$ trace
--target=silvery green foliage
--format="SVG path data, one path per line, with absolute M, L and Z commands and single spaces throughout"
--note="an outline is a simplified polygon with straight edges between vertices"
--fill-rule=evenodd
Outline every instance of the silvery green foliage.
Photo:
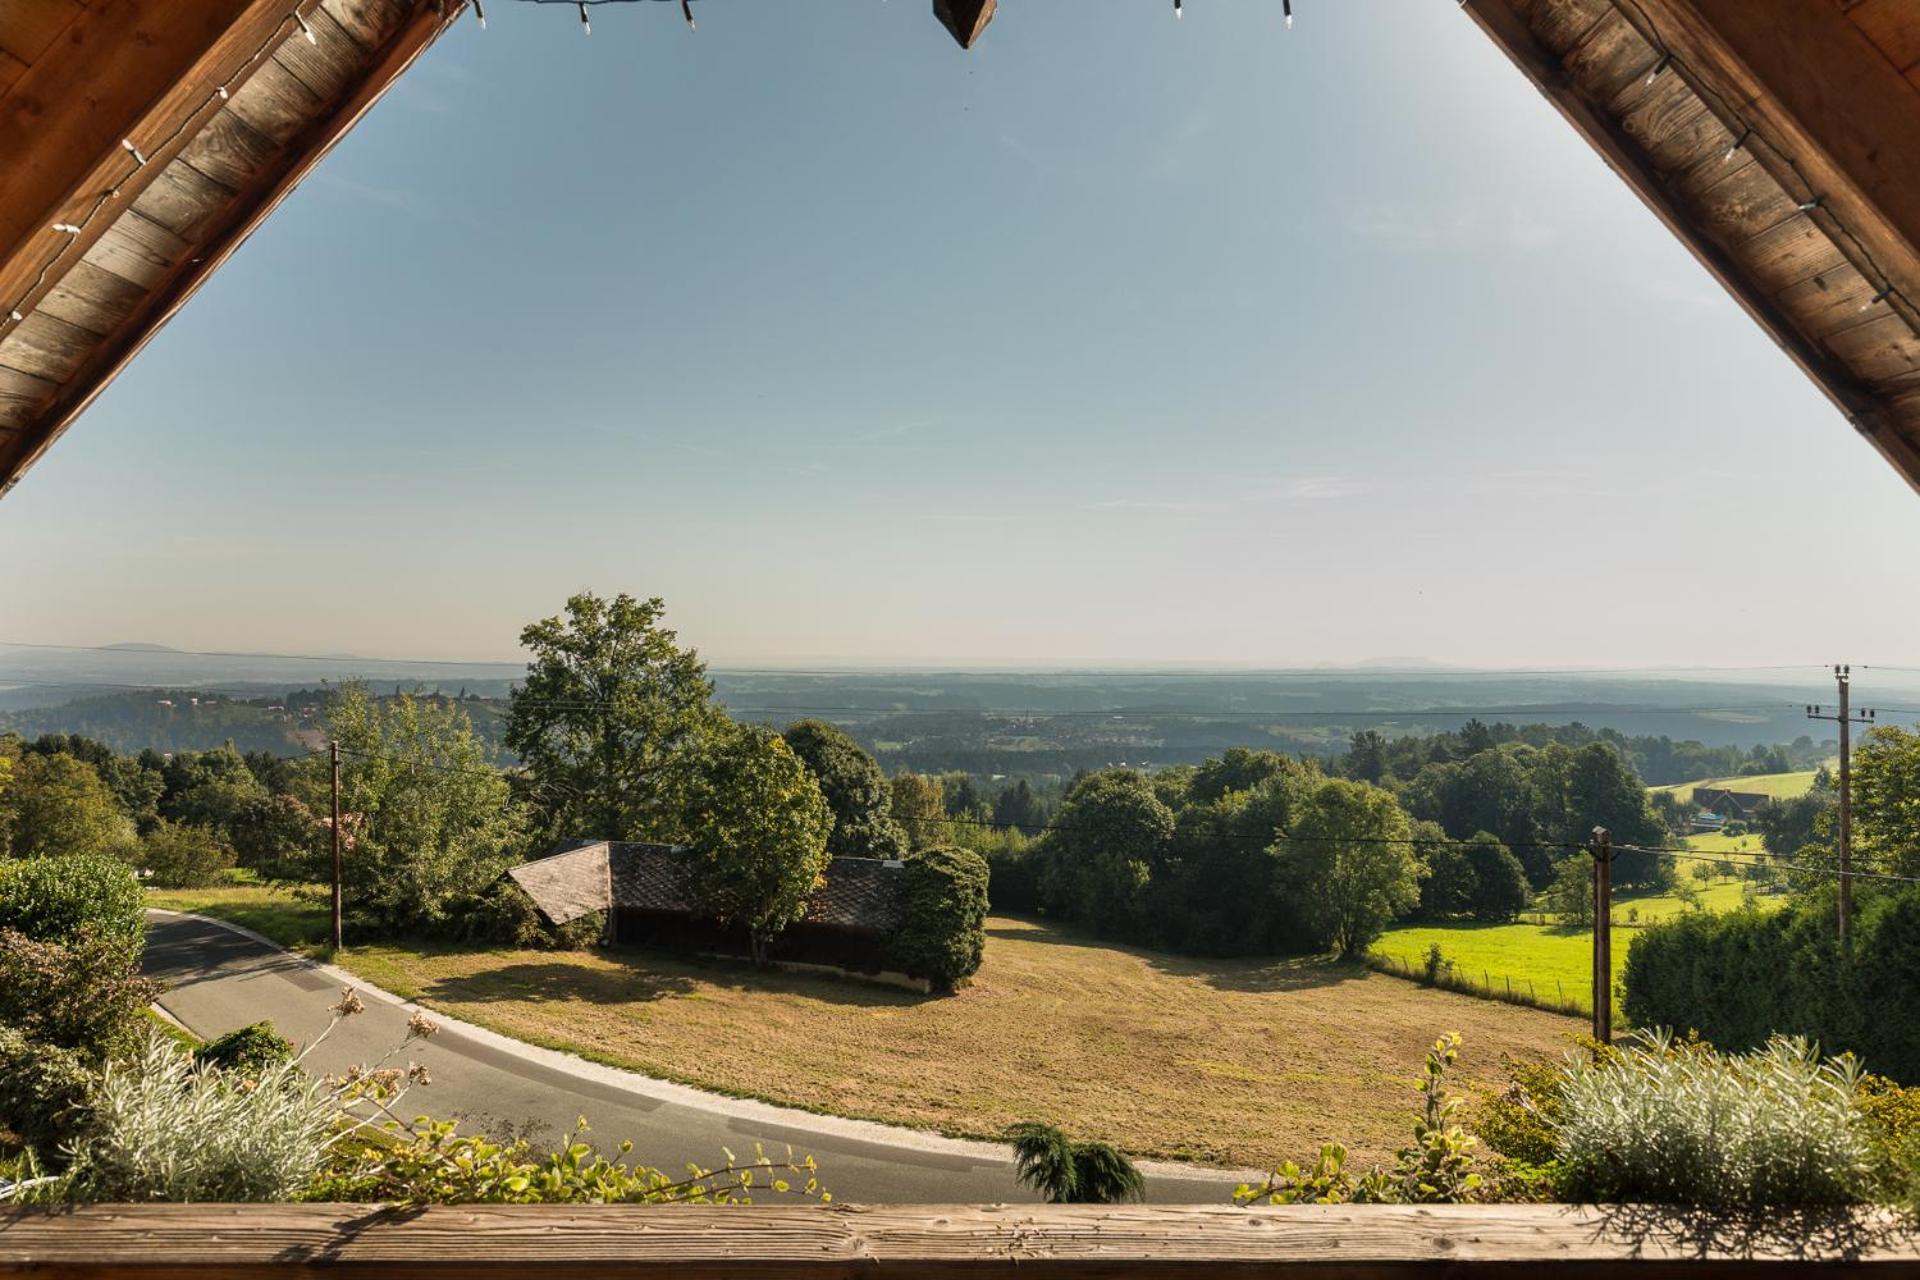
M 1732 1208 L 1857 1203 L 1872 1197 L 1877 1160 L 1867 1127 L 1854 1099 L 1862 1071 L 1850 1055 L 1822 1062 L 1816 1048 L 1797 1038 L 1776 1037 L 1751 1054 L 1728 1055 L 1659 1033 L 1637 1036 L 1636 1043 L 1597 1062 L 1578 1059 L 1565 1068 L 1562 1110 L 1556 1136 L 1564 1192 L 1575 1201 L 1666 1203 Z
M 309 1184 L 325 1159 L 341 1113 L 335 1097 L 293 1062 L 277 1063 L 253 1074 L 197 1064 L 166 1038 L 154 1032 L 140 1052 L 107 1065 L 95 1090 L 92 1120 L 73 1147 L 64 1198 L 95 1201 L 271 1201 L 291 1199 Z

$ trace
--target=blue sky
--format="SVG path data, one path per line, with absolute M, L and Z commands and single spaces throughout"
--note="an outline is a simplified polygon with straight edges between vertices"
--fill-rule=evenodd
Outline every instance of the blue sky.
M 486 33 L 463 18 L 0 505 L 0 639 L 457 657 L 510 656 L 518 628 L 580 588 L 664 595 L 681 634 L 717 661 L 1309 664 L 1402 655 L 1487 664 L 1902 661 L 1920 649 L 1920 503 L 1450 2 L 1301 0 L 1291 33 L 1270 2 L 1193 0 L 1178 24 L 1165 0 L 1008 0 L 979 49 L 961 54 L 918 0 L 704 0 L 692 35 L 672 5 L 603 6 L 585 39 L 572 9 L 495 1 Z

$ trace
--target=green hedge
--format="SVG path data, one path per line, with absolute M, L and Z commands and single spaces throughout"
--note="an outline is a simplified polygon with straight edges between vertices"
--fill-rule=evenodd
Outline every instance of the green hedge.
M 984 921 L 988 908 L 989 869 L 985 861 L 976 853 L 957 847 L 935 847 L 915 853 L 906 863 L 905 918 L 889 942 L 889 959 L 910 974 L 930 978 L 939 988 L 952 989 L 978 970 L 984 953 Z
M 1644 930 L 1629 950 L 1625 979 L 1625 1014 L 1636 1026 L 1694 1030 L 1722 1049 L 1742 1050 L 1758 1047 L 1774 1032 L 1810 1037 L 1829 1053 L 1852 1051 L 1872 1069 L 1905 1083 L 1920 1083 L 1920 890 L 1861 895 L 1850 956 L 1838 946 L 1832 892 L 1808 896 L 1774 913 L 1747 911 L 1718 915 L 1690 913 Z
M 0 929 L 13 929 L 37 941 L 63 943 L 74 939 L 83 927 L 91 925 L 95 934 L 137 945 L 145 933 L 141 891 L 132 870 L 124 863 L 107 857 L 72 855 L 0 861 Z

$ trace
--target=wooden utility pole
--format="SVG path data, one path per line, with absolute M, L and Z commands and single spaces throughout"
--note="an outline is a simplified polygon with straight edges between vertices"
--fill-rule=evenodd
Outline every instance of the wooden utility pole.
M 1610 832 L 1605 828 L 1595 826 L 1588 850 L 1593 861 L 1594 922 L 1593 929 L 1593 1038 L 1601 1044 L 1611 1043 L 1611 1001 L 1612 979 L 1610 914 L 1611 904 L 1611 865 L 1613 854 Z
M 332 872 L 330 925 L 332 947 L 336 953 L 342 948 L 342 876 L 340 782 L 340 755 L 337 741 L 330 741 L 331 780 L 331 838 Z
M 1851 725 L 1856 723 L 1870 725 L 1875 722 L 1875 710 L 1869 709 L 1856 716 L 1850 708 L 1850 665 L 1841 664 L 1833 667 L 1837 688 L 1837 713 L 1829 716 L 1821 705 L 1808 705 L 1807 718 L 1837 722 L 1839 729 L 1839 762 L 1837 933 L 1843 948 L 1851 941 L 1852 893 L 1850 749 Z

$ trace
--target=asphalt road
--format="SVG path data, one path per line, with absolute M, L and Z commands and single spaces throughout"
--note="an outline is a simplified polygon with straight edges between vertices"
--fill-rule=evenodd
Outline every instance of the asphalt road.
M 776 1159 L 788 1149 L 817 1157 L 822 1182 L 838 1201 L 872 1203 L 987 1203 L 1033 1199 L 1016 1181 L 1001 1148 L 706 1094 L 447 1026 L 429 1041 L 410 1044 L 395 1065 L 414 1059 L 429 1066 L 433 1083 L 410 1094 L 403 1109 L 461 1121 L 467 1130 L 556 1142 L 584 1115 L 598 1145 L 632 1139 L 635 1158 L 668 1170 L 722 1162 L 721 1147 L 743 1155 L 759 1140 Z M 208 920 L 150 914 L 144 970 L 166 986 L 159 1005 L 197 1034 L 209 1038 L 265 1018 L 297 1045 L 322 1033 L 341 984 L 320 965 Z M 403 1038 L 409 1011 L 363 990 L 366 1012 L 345 1021 L 307 1061 L 310 1068 L 324 1073 L 380 1058 Z M 1148 1199 L 1161 1203 L 1227 1203 L 1238 1176 L 1148 1165 Z

